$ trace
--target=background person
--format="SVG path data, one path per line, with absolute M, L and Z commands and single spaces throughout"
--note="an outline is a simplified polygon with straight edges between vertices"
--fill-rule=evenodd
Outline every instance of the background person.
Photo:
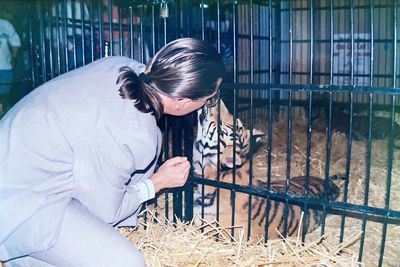
M 21 45 L 20 37 L 15 30 L 14 26 L 11 23 L 13 15 L 10 11 L 6 6 L 0 5 L 0 98 L 2 105 L 2 112 L 4 113 L 10 108 L 11 104 L 11 91 L 13 79 L 13 70 L 15 67 L 15 62 L 18 52 L 18 50 Z

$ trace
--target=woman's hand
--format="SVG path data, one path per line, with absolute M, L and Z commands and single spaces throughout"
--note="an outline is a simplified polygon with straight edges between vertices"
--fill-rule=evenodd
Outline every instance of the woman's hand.
M 168 160 L 161 165 L 157 172 L 153 174 L 150 178 L 154 185 L 156 193 L 165 188 L 171 188 L 183 186 L 187 180 L 190 168 L 190 164 L 186 157 L 175 157 Z

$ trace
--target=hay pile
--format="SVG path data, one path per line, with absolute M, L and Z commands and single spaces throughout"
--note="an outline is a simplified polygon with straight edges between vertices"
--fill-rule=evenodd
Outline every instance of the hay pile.
M 373 140 L 371 150 L 371 158 L 369 192 L 367 193 L 370 195 L 368 205 L 375 207 L 384 207 L 385 199 L 386 183 L 388 161 L 387 140 Z M 351 148 L 350 166 L 349 195 L 348 202 L 355 204 L 364 204 L 364 199 L 367 168 L 366 160 L 368 147 L 366 142 L 353 140 Z M 273 123 L 272 142 L 272 146 L 271 179 L 286 179 L 287 169 L 287 148 L 288 144 L 287 137 L 287 119 L 286 114 L 280 114 L 279 120 Z M 307 146 L 307 117 L 299 115 L 293 120 L 292 131 L 292 149 L 290 161 L 290 177 L 301 176 L 306 174 L 306 168 L 307 156 L 306 152 Z M 326 159 L 327 134 L 324 132 L 313 131 L 311 138 L 310 165 L 310 175 L 325 178 Z M 346 170 L 348 143 L 348 139 L 344 133 L 333 131 L 331 138 L 331 149 L 329 163 L 329 174 L 344 174 Z M 392 177 L 390 201 L 390 208 L 400 210 L 400 177 L 400 151 L 395 149 L 393 156 Z M 264 144 L 253 157 L 253 174 L 256 179 L 266 180 L 267 176 L 267 161 L 268 157 L 267 138 L 265 138 Z M 264 132 L 268 132 L 267 125 L 259 123 L 256 127 Z M 267 121 L 260 117 L 259 121 Z
M 373 207 L 384 208 L 386 198 L 387 158 L 387 145 L 386 141 L 380 140 L 375 140 L 372 145 L 370 177 L 368 195 L 368 205 Z M 352 160 L 352 166 L 350 170 L 350 177 L 348 198 L 348 202 L 357 204 L 364 205 L 366 178 L 366 169 L 365 158 L 367 154 L 367 146 L 362 142 L 357 141 L 353 143 Z M 377 266 L 379 259 L 383 229 L 383 224 L 369 221 L 366 225 L 364 246 L 363 251 L 363 261 L 368 266 Z M 399 266 L 400 252 L 400 226 L 396 225 L 388 225 L 386 236 L 384 258 L 384 266 Z M 393 163 L 390 199 L 389 205 L 391 209 L 400 210 L 400 152 L 395 150 L 394 155 Z M 330 234 L 326 241 L 332 244 L 338 243 L 340 232 L 338 228 L 338 222 L 342 221 L 342 217 L 335 215 L 330 215 L 326 221 L 325 233 Z M 345 238 L 349 236 L 353 233 L 362 229 L 362 220 L 354 218 L 346 218 L 344 233 Z M 350 249 L 355 253 L 359 253 L 360 246 L 360 242 L 356 242 Z M 309 235 L 311 239 L 320 235 L 320 229 Z
M 277 122 L 274 122 L 272 127 L 271 176 L 271 180 L 282 179 L 286 179 L 288 165 L 287 150 L 288 145 L 287 130 L 287 119 L 286 114 L 280 113 Z M 306 174 L 307 150 L 307 118 L 304 116 L 297 116 L 292 122 L 291 150 L 290 167 L 290 177 L 302 176 Z M 310 163 L 310 176 L 325 177 L 325 168 L 327 136 L 325 133 L 313 131 L 311 138 Z M 345 169 L 347 145 L 345 133 L 333 132 L 331 137 L 330 174 L 341 174 L 345 173 Z M 258 179 L 266 179 L 267 175 L 267 171 L 268 149 L 267 145 L 268 141 L 268 135 L 263 139 L 263 146 L 258 150 L 253 159 L 253 175 Z M 268 124 L 257 123 L 256 128 L 268 134 Z M 262 119 L 257 118 L 258 121 L 267 121 Z
M 153 212 L 147 209 L 148 219 L 146 224 L 142 218 L 139 228 L 121 228 L 120 231 L 143 253 L 148 266 L 205 266 L 209 267 L 232 266 L 344 266 L 361 266 L 357 261 L 356 255 L 346 252 L 346 248 L 359 238 L 359 234 L 353 236 L 341 244 L 333 246 L 325 241 L 325 236 L 311 240 L 304 244 L 297 239 L 270 240 L 267 244 L 262 241 L 247 241 L 242 233 L 239 238 L 235 239 L 229 235 L 230 230 L 220 226 L 215 222 L 206 222 L 202 229 L 196 227 L 191 223 L 184 223 L 180 221 L 164 223 L 156 218 Z
M 368 205 L 372 207 L 385 208 L 386 194 L 388 167 L 388 152 L 386 140 L 373 140 L 371 150 L 370 177 L 368 195 Z M 364 205 L 366 182 L 368 148 L 366 142 L 353 140 L 351 150 L 351 160 L 347 202 L 360 205 Z M 287 163 L 287 117 L 280 115 L 280 119 L 273 124 L 271 175 L 271 179 L 286 179 Z M 305 116 L 297 116 L 293 121 L 291 166 L 290 177 L 305 175 L 306 171 L 307 120 Z M 363 262 L 368 266 L 377 266 L 379 258 L 383 227 L 381 223 L 367 222 L 363 252 Z M 344 174 L 346 170 L 348 140 L 345 134 L 336 131 L 332 132 L 329 174 Z M 310 175 L 321 177 L 325 177 L 327 133 L 313 131 L 310 158 Z M 399 266 L 398 259 L 400 259 L 400 226 L 388 225 L 385 245 L 384 266 Z M 391 209 L 400 210 L 400 150 L 394 150 L 391 174 L 392 178 L 389 205 Z M 255 179 L 267 180 L 267 148 L 265 144 L 254 156 L 253 172 Z M 329 234 L 326 241 L 333 245 L 339 243 L 341 216 L 328 215 L 325 227 L 325 234 Z M 345 218 L 344 239 L 362 230 L 362 220 L 353 218 Z M 320 236 L 321 228 L 306 236 L 306 240 L 309 238 L 314 239 Z M 359 253 L 360 242 L 356 242 L 350 249 L 355 254 Z M 267 132 L 266 125 L 258 124 L 257 128 Z M 343 194 L 337 200 L 342 201 Z M 342 183 L 341 188 L 343 193 L 344 187 Z

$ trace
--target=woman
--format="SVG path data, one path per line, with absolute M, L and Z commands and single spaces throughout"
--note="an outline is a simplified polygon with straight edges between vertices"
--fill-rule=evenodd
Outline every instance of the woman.
M 167 161 L 153 174 L 154 169 L 161 147 L 161 135 L 155 121 L 163 114 L 185 115 L 201 107 L 215 95 L 224 74 L 224 66 L 218 53 L 208 44 L 192 38 L 183 38 L 169 43 L 158 52 L 146 66 L 125 57 L 111 57 L 102 59 L 58 77 L 40 86 L 14 106 L 0 122 L 1 153 L 0 214 L 0 261 L 7 261 L 7 266 L 144 266 L 144 259 L 137 249 L 115 230 L 114 226 L 135 225 L 141 204 L 151 198 L 160 190 L 185 185 L 191 165 L 185 157 L 176 157 Z

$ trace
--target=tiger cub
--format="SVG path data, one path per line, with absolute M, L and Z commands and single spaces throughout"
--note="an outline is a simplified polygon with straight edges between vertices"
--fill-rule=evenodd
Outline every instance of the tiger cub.
M 240 120 L 236 118 L 236 128 L 233 127 L 233 118 L 222 101 L 220 101 L 220 128 L 218 137 L 218 106 L 206 107 L 198 111 L 198 130 L 193 151 L 193 163 L 195 176 L 216 180 L 219 173 L 219 180 L 228 183 L 232 183 L 235 175 L 235 183 L 241 185 L 249 185 L 249 165 L 248 158 L 250 154 L 250 131 L 245 128 Z M 232 226 L 232 213 L 233 207 L 235 212 L 233 225 L 243 227 L 246 234 L 248 223 L 248 210 L 251 206 L 250 218 L 251 222 L 251 237 L 260 237 L 266 235 L 266 230 L 268 225 L 268 239 L 278 238 L 280 234 L 289 236 L 297 234 L 301 219 L 302 207 L 277 201 L 269 200 L 256 196 L 251 196 L 251 205 L 249 205 L 249 195 L 236 192 L 234 203 L 231 197 L 231 190 L 219 189 L 218 217 L 219 223 L 225 227 Z M 204 219 L 209 222 L 217 217 L 217 191 L 216 187 L 198 185 L 194 193 L 194 213 L 204 214 Z M 338 199 L 340 190 L 334 181 L 339 176 L 331 176 L 327 181 L 327 193 L 324 192 L 324 180 L 316 177 L 308 177 L 308 197 L 325 198 L 332 200 Z M 283 192 L 288 188 L 288 194 L 303 196 L 307 181 L 305 176 L 291 178 L 286 188 L 286 180 L 272 180 L 270 184 L 270 191 Z M 302 224 L 304 224 L 307 232 L 313 231 L 320 223 L 322 215 L 320 211 L 309 209 Z M 258 142 L 264 134 L 254 129 L 253 136 Z M 266 183 L 257 181 L 255 186 L 266 188 Z M 237 150 L 233 151 L 233 144 L 235 140 Z M 218 167 L 218 144 L 219 146 L 219 163 Z M 233 161 L 235 151 L 235 164 Z M 234 176 L 234 164 L 236 167 Z
M 242 166 L 247 160 L 250 148 L 250 131 L 244 127 L 240 119 L 236 119 L 236 123 L 234 126 L 234 118 L 221 99 L 218 105 L 209 106 L 205 106 L 198 111 L 198 119 L 197 136 L 194 142 L 193 151 L 193 166 L 195 174 L 210 178 L 216 175 L 218 160 L 221 167 L 225 169 L 232 169 L 234 165 L 238 168 Z M 255 129 L 252 134 L 256 144 L 260 141 L 264 133 Z M 221 122 L 218 130 L 219 116 Z M 234 155 L 234 149 L 236 150 Z M 219 160 L 218 158 L 219 151 Z

